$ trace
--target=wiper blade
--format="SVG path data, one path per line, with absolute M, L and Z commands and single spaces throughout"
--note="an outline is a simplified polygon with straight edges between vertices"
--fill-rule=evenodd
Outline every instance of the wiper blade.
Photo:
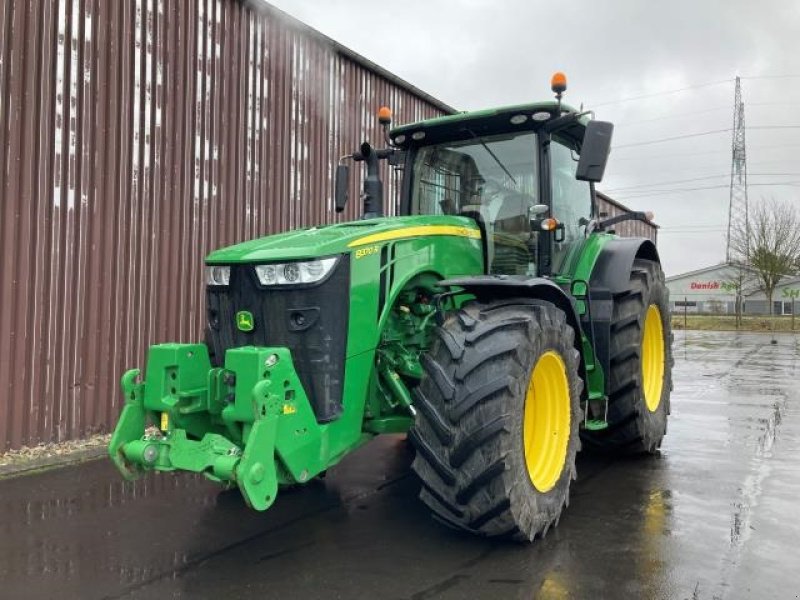
M 474 139 L 478 140 L 487 152 L 496 162 L 515 185 L 517 184 L 516 180 L 510 172 L 491 149 L 488 146 L 481 137 L 477 136 L 472 130 L 468 128 L 464 128 Z

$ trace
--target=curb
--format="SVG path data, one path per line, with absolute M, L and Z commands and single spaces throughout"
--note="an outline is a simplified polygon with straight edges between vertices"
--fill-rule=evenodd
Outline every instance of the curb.
M 36 473 L 56 468 L 76 465 L 85 462 L 99 459 L 108 455 L 106 446 L 97 446 L 95 447 L 77 450 L 68 454 L 33 458 L 29 460 L 15 464 L 0 465 L 0 480 L 8 479 L 19 476 Z

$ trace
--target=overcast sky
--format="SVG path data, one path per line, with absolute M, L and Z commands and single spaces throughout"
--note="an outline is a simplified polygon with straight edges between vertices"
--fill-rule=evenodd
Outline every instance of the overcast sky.
M 567 3 L 489 0 L 379 2 L 362 0 L 269 0 L 273 4 L 457 109 L 473 109 L 550 98 L 549 77 L 554 70 L 564 70 L 568 78 L 567 103 L 596 109 L 596 117 L 616 123 L 614 144 L 620 146 L 731 127 L 735 75 L 742 75 L 747 131 L 750 204 L 767 197 L 800 203 L 800 0 L 734 0 L 710 2 L 623 0 Z M 659 244 L 666 273 L 670 275 L 724 261 L 729 193 L 731 132 L 615 149 L 600 189 L 634 209 L 653 211 L 660 226 Z M 676 94 L 660 92 L 712 83 Z

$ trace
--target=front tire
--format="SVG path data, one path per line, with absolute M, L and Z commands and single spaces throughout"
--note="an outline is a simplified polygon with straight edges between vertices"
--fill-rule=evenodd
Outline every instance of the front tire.
M 583 383 L 578 373 L 579 355 L 574 345 L 575 333 L 562 310 L 545 301 L 516 299 L 483 305 L 471 303 L 444 322 L 429 353 L 422 358 L 426 376 L 414 392 L 418 418 L 408 437 L 417 451 L 413 466 L 423 485 L 419 496 L 437 518 L 451 527 L 487 536 L 504 536 L 529 541 L 546 534 L 568 502 L 570 482 L 575 478 L 575 455 L 579 448 L 580 398 Z

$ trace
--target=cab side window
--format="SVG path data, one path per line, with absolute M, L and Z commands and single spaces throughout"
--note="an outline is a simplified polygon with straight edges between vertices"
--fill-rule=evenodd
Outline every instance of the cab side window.
M 553 242 L 552 273 L 560 273 L 565 267 L 565 261 L 570 249 L 584 239 L 583 228 L 579 223 L 582 218 L 588 219 L 591 215 L 591 189 L 589 183 L 575 179 L 577 164 L 577 155 L 566 143 L 554 138 L 550 145 L 551 176 L 552 188 L 552 216 L 564 225 L 563 240 Z

